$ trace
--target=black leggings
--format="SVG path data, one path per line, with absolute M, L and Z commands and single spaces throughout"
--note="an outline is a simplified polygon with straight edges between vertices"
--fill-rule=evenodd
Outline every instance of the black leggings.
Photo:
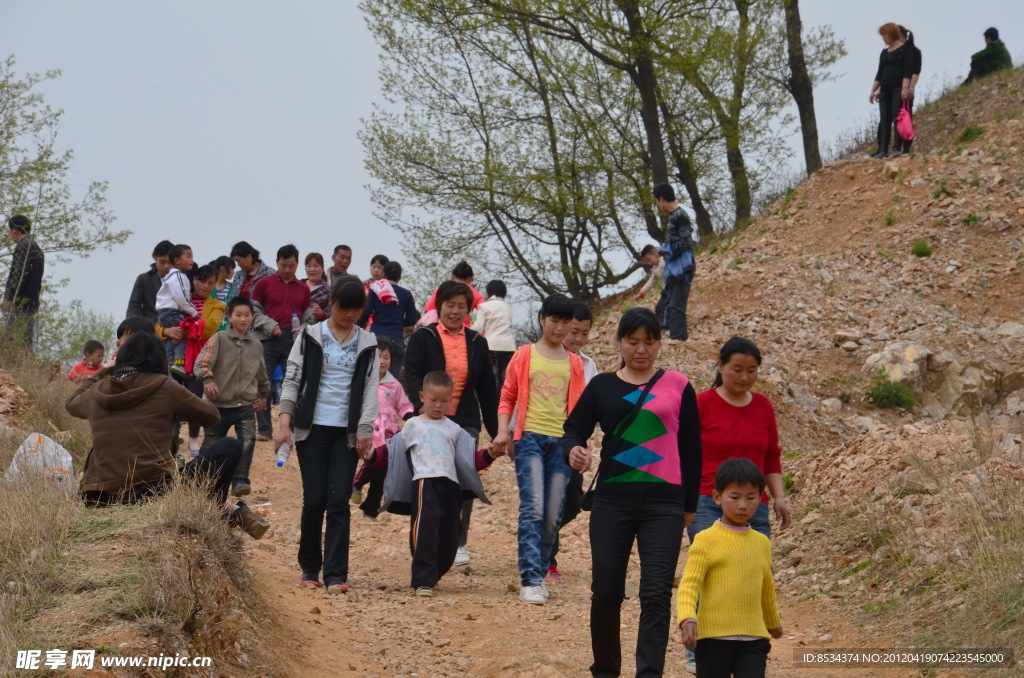
M 225 502 L 233 479 L 240 461 L 242 452 L 241 442 L 235 438 L 223 438 L 207 448 L 201 450 L 199 455 L 183 467 L 182 476 L 186 478 L 207 478 L 212 480 L 211 496 L 221 504 Z M 83 491 L 83 499 L 86 506 L 102 507 L 118 504 L 135 503 L 145 498 L 166 492 L 170 484 L 170 477 L 163 480 L 138 484 L 119 494 L 103 491 Z
M 684 521 L 684 506 L 681 499 L 644 495 L 616 495 L 597 491 L 589 523 L 592 555 L 592 598 L 590 619 L 594 663 L 590 668 L 594 678 L 611 678 L 621 674 L 620 620 L 621 605 L 624 598 L 626 573 L 634 541 L 636 541 L 640 560 L 640 581 L 639 594 L 641 610 L 636 649 L 636 678 L 654 678 L 662 676 L 670 627 L 671 603 L 674 577 L 681 547 Z
M 901 89 L 889 90 L 882 88 L 879 92 L 879 102 L 880 120 L 878 128 L 878 152 L 882 154 L 888 154 L 890 142 L 894 134 L 896 139 L 894 143 L 893 149 L 898 150 L 902 141 L 898 134 L 894 133 L 894 124 L 902 105 Z

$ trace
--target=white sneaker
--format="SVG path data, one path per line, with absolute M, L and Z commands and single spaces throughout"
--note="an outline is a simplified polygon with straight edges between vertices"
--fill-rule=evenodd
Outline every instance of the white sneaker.
M 469 555 L 465 546 L 458 547 L 454 562 L 454 565 L 458 566 L 470 564 L 471 558 Z
M 525 603 L 539 605 L 543 605 L 546 600 L 542 586 L 521 586 L 520 596 L 520 600 Z
M 546 586 L 546 583 L 542 581 L 539 587 L 544 598 L 546 600 L 550 598 L 550 594 Z

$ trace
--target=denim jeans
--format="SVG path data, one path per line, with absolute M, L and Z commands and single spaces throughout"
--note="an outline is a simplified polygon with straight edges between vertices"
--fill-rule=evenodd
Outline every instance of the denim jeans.
M 687 531 L 691 544 L 696 534 L 711 526 L 715 521 L 722 517 L 723 511 L 714 501 L 712 495 L 699 495 L 697 510 L 693 522 L 688 526 Z M 753 515 L 748 521 L 752 528 L 770 538 L 771 533 L 768 504 L 761 502 Z
M 518 561 L 522 586 L 537 586 L 542 584 L 549 568 L 551 556 L 562 514 L 567 483 L 569 479 L 570 469 L 563 455 L 560 438 L 525 432 L 514 445 L 514 461 L 520 496 L 518 532 Z
M 236 436 L 241 443 L 242 453 L 236 472 L 235 480 L 243 480 L 248 482 L 248 476 L 253 456 L 255 441 L 255 414 L 252 404 L 233 408 L 218 408 L 221 418 L 219 423 L 206 427 L 203 444 L 203 448 L 207 448 L 218 441 L 227 436 L 232 426 L 234 426 Z
M 176 359 L 184 361 L 186 349 L 186 341 L 183 337 L 177 344 L 171 339 L 165 339 L 164 342 L 168 364 L 173 365 Z M 185 317 L 183 313 L 176 309 L 168 309 L 158 311 L 158 324 L 165 328 L 169 328 L 178 327 Z

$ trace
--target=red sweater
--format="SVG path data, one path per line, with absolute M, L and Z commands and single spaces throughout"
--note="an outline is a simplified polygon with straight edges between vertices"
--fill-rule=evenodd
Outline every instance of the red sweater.
M 293 278 L 290 282 L 286 283 L 275 273 L 260 279 L 255 286 L 251 295 L 251 299 L 262 304 L 266 315 L 276 321 L 281 328 L 283 333 L 287 334 L 291 329 L 291 319 L 293 314 L 297 315 L 301 321 L 304 311 L 311 306 L 311 293 L 308 285 L 297 278 Z
M 736 407 L 726 402 L 714 389 L 697 394 L 697 402 L 700 419 L 703 457 L 700 494 L 711 495 L 714 488 L 714 477 L 720 463 L 729 458 L 746 458 L 755 463 L 764 474 L 781 473 L 781 451 L 779 446 L 777 426 L 773 407 L 767 397 L 751 391 L 752 401 L 744 407 Z M 768 494 L 763 492 L 761 502 L 768 503 Z

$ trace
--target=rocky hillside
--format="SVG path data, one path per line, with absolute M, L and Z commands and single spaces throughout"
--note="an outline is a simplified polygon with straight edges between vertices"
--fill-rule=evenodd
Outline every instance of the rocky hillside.
M 917 642 L 1020 646 L 1021 636 L 1013 623 L 1024 611 L 1024 597 L 1020 530 L 987 527 L 993 520 L 1021 524 L 1022 512 L 1006 506 L 1022 490 L 1024 351 L 1024 277 L 1024 71 L 1018 69 L 952 94 L 917 113 L 920 153 L 880 162 L 859 154 L 829 165 L 783 198 L 743 232 L 700 256 L 690 304 L 691 341 L 666 347 L 663 357 L 706 385 L 720 344 L 732 334 L 755 340 L 766 356 L 759 385 L 776 406 L 800 524 L 777 540 L 778 576 L 785 596 L 821 598 L 897 622 L 897 636 Z M 613 334 L 618 313 L 612 313 L 600 328 L 596 349 L 609 367 L 614 360 Z M 944 619 L 914 637 L 906 622 L 937 611 Z M 893 395 L 914 397 L 902 407 L 882 408 Z

